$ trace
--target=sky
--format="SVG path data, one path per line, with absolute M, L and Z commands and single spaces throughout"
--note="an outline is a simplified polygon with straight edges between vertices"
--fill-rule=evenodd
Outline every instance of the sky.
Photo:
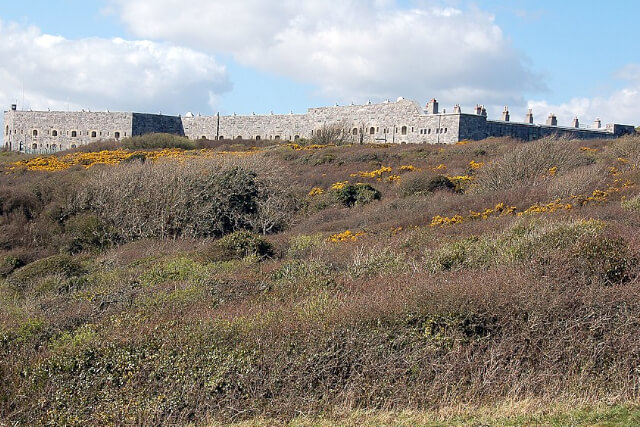
M 640 56 L 636 44 L 640 37 L 640 2 L 625 0 L 552 0 L 175 0 L 0 0 L 0 103 L 5 111 L 14 102 L 22 109 L 162 112 L 166 114 L 236 114 L 304 113 L 309 107 L 394 100 L 401 96 L 424 104 L 434 96 L 446 110 L 459 103 L 467 113 L 477 104 L 486 105 L 490 118 L 499 118 L 504 106 L 510 107 L 512 120 L 523 120 L 528 107 L 534 111 L 535 122 L 544 122 L 551 111 L 557 115 L 560 125 L 569 125 L 576 115 L 584 125 L 599 117 L 606 123 L 640 124 Z

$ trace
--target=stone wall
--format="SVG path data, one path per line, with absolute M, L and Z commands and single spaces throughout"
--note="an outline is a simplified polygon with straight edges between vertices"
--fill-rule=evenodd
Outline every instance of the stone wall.
M 72 148 L 103 139 L 117 139 L 132 135 L 132 113 L 111 112 L 69 112 L 49 111 L 45 112 L 35 111 L 9 111 L 4 113 L 4 122 L 3 145 L 12 149 L 39 153 L 54 152 Z
M 488 120 L 484 108 L 478 107 L 479 114 L 460 113 L 459 106 L 449 113 L 428 114 L 414 101 L 400 98 L 396 101 L 374 104 L 310 108 L 306 114 L 231 116 L 197 116 L 189 115 L 185 117 L 135 113 L 43 112 L 7 111 L 4 116 L 5 130 L 3 144 L 13 150 L 22 150 L 28 152 L 52 152 L 100 140 L 162 132 L 186 136 L 191 139 L 263 139 L 293 141 L 303 138 L 311 139 L 328 126 L 337 126 L 350 135 L 353 142 L 374 143 L 410 143 L 449 144 L 464 140 L 479 140 L 492 136 L 497 137 L 506 136 L 527 140 L 531 140 L 550 135 L 566 136 L 572 138 L 611 138 L 635 132 L 633 126 L 609 125 L 604 129 L 571 128 L 506 121 Z

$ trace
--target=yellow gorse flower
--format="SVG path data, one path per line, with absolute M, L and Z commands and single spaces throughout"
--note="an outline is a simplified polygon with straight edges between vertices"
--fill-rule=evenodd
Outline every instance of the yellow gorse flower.
M 344 232 L 331 235 L 328 239 L 328 241 L 333 243 L 346 242 L 350 242 L 357 241 L 359 237 L 364 236 L 366 233 L 362 231 L 354 233 L 349 230 L 344 231 Z

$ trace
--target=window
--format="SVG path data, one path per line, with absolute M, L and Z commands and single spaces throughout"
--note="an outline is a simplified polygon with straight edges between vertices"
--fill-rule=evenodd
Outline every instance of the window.
M 242 140 L 243 139 L 242 136 L 238 136 L 237 135 L 236 140 Z
M 202 135 L 201 138 L 202 140 L 206 140 L 207 139 L 205 135 Z
M 280 140 L 281 139 L 280 135 L 277 135 L 273 138 L 276 140 Z
M 299 135 L 295 135 L 294 138 L 295 141 L 297 141 L 301 138 L 300 137 Z
M 32 149 L 36 150 L 38 147 L 37 143 L 33 143 L 32 145 Z
M 407 135 L 407 126 L 402 126 L 401 130 L 401 134 L 403 135 Z
M 431 134 L 431 130 L 432 129 L 428 128 L 427 133 L 428 134 L 430 135 Z
M 97 136 L 97 132 L 96 131 L 92 131 L 91 133 L 91 137 L 94 138 L 98 137 Z
M 52 144 L 51 147 L 51 149 L 55 151 L 57 149 L 57 145 L 56 144 Z
M 77 148 L 76 144 L 72 144 L 71 147 L 73 149 Z
M 114 131 L 114 135 L 115 139 L 119 139 L 120 137 L 120 132 L 116 131 L 115 133 Z
M 448 129 L 446 128 L 444 128 L 444 133 L 447 133 Z
M 372 127 L 370 129 L 370 135 L 374 135 L 375 133 L 375 129 L 376 128 Z
M 52 132 L 52 136 L 55 137 L 59 136 L 58 135 L 58 131 L 57 130 L 53 130 Z
M 358 130 L 357 128 L 353 128 L 352 133 L 354 135 L 358 135 Z
M 414 131 L 414 127 L 412 127 L 411 130 L 412 134 Z
M 221 134 L 218 138 L 219 140 L 223 140 L 224 138 Z
M 71 137 L 75 137 L 73 138 L 77 137 L 77 131 L 71 131 Z
M 258 134 L 255 138 L 256 142 L 257 141 L 261 140 L 261 136 L 259 135 Z
M 38 135 L 38 131 L 34 129 L 32 133 L 33 137 L 37 137 Z

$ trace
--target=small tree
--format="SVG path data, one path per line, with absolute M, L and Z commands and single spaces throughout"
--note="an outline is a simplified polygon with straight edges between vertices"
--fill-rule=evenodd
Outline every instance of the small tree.
M 344 145 L 353 143 L 357 141 L 357 135 L 352 135 L 351 128 L 344 122 L 336 122 L 334 123 L 324 124 L 314 135 L 311 141 L 313 144 L 317 144 L 328 145 L 326 144 Z

